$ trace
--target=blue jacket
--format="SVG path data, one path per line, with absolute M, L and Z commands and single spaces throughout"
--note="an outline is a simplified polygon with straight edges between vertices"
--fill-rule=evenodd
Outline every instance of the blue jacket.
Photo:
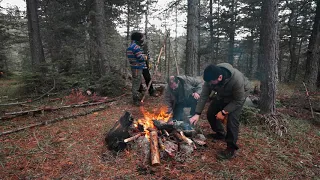
M 139 45 L 134 41 L 132 41 L 132 42 L 128 48 L 127 49 L 127 57 L 131 66 L 132 69 L 146 69 L 146 62 L 145 58 L 143 54 L 143 51 Z

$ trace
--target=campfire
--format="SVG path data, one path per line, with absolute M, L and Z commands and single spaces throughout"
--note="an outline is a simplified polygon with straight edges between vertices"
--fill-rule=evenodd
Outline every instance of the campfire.
M 205 138 L 202 134 L 198 134 L 193 130 L 190 134 L 190 130 L 183 129 L 183 126 L 178 126 L 186 122 L 173 120 L 171 114 L 166 114 L 166 108 L 162 107 L 157 113 L 153 113 L 147 112 L 142 106 L 140 109 L 144 117 L 135 120 L 128 111 L 117 121 L 112 129 L 108 133 L 105 139 L 109 150 L 120 151 L 128 147 L 129 144 L 138 143 L 140 147 L 146 147 L 143 149 L 147 149 L 145 153 L 146 157 L 150 157 L 151 165 L 160 165 L 160 158 L 165 156 L 174 157 L 177 152 L 192 153 L 197 147 L 206 145 Z

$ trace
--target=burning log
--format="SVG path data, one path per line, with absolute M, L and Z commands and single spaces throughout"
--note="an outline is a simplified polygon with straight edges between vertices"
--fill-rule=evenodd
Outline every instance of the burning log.
M 126 148 L 127 144 L 123 140 L 130 137 L 129 130 L 130 127 L 133 121 L 133 119 L 130 113 L 129 112 L 125 112 L 125 113 L 114 125 L 108 133 L 106 137 L 105 136 L 105 141 L 107 145 L 110 150 L 120 151 Z
M 192 140 L 185 136 L 182 131 L 178 132 L 179 131 L 175 131 L 174 134 L 178 139 L 185 142 L 189 145 L 193 145 L 194 144 Z
M 154 165 L 159 165 L 160 163 L 160 155 L 158 145 L 158 138 L 157 131 L 151 131 L 150 134 L 150 148 L 151 160 L 151 164 Z
M 146 133 L 140 133 L 138 134 L 137 134 L 131 137 L 124 139 L 124 142 L 127 143 L 129 142 L 137 139 L 141 136 L 145 134 Z

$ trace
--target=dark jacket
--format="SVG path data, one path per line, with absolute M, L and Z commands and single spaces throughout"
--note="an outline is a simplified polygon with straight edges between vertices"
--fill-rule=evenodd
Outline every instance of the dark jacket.
M 209 84 L 209 82 L 205 82 L 203 86 L 199 101 L 198 101 L 196 109 L 196 113 L 200 114 L 203 110 L 211 91 L 215 91 L 217 93 L 217 97 L 215 97 L 219 100 L 223 100 L 223 102 L 228 104 L 224 108 L 225 111 L 230 113 L 242 106 L 245 101 L 245 100 L 249 93 L 251 86 L 250 82 L 240 71 L 236 69 L 231 65 L 227 63 L 222 63 L 217 65 L 218 67 L 225 68 L 225 70 L 229 71 L 231 76 L 229 78 L 225 79 L 224 80 L 222 84 L 214 86 Z
M 179 81 L 179 85 L 178 89 L 181 88 L 182 92 L 178 92 L 181 93 L 178 95 L 182 96 L 181 95 L 183 96 L 182 99 L 187 99 L 195 92 L 197 92 L 199 95 L 201 92 L 203 83 L 202 80 L 192 77 L 184 75 L 185 76 L 177 76 L 177 77 Z M 179 103 L 177 99 L 178 98 L 170 87 L 169 88 L 168 84 L 165 90 L 165 104 L 167 105 L 169 113 L 170 112 L 173 110 L 173 109 L 176 103 Z

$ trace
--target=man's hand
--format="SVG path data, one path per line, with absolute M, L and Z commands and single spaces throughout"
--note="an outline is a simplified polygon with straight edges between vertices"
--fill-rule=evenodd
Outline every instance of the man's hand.
M 216 119 L 222 121 L 223 121 L 228 113 L 227 112 L 223 112 L 223 111 L 224 110 L 220 111 L 216 114 Z
M 199 94 L 195 92 L 195 93 L 192 94 L 192 95 L 197 101 L 200 97 L 200 95 Z
M 145 62 L 146 61 L 148 61 L 148 55 L 144 55 Z
M 200 115 L 197 114 L 195 115 L 189 119 L 190 123 L 190 124 L 194 124 L 194 125 L 198 122 Z

